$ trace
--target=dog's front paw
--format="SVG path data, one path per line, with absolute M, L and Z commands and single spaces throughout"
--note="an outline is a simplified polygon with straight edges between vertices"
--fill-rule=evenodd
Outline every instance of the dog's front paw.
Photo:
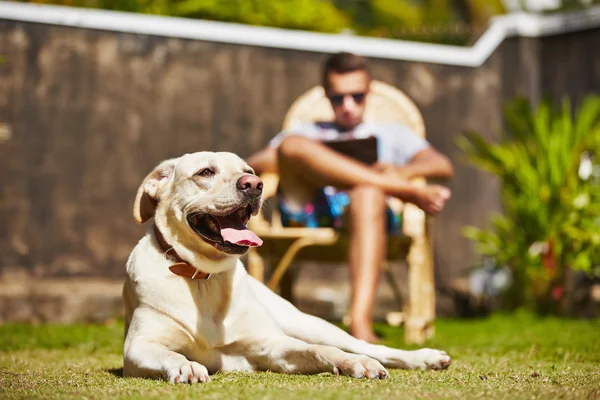
M 386 379 L 389 375 L 387 371 L 380 363 L 380 362 L 369 357 L 360 355 L 349 355 L 348 357 L 335 365 L 334 372 L 337 376 L 338 374 L 349 376 L 356 378 L 381 379 Z
M 210 380 L 209 374 L 206 367 L 196 362 L 191 362 L 187 361 L 179 366 L 170 369 L 167 377 L 168 381 L 172 383 L 186 383 L 209 382 Z
M 413 368 L 418 369 L 425 369 L 442 370 L 448 368 L 451 362 L 451 358 L 447 354 L 446 352 L 434 349 L 424 348 L 425 349 L 416 350 L 414 353 L 415 355 L 413 363 Z

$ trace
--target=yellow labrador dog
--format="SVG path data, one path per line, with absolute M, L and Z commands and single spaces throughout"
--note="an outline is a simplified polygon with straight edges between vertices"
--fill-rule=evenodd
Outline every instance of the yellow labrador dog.
M 134 217 L 141 224 L 153 218 L 153 223 L 131 253 L 127 263 L 127 278 L 123 292 L 126 309 L 124 356 L 124 376 L 155 377 L 178 383 L 209 382 L 209 375 L 221 371 L 248 371 L 267 370 L 285 373 L 310 374 L 329 372 L 360 378 L 382 379 L 389 375 L 384 367 L 411 369 L 443 369 L 449 366 L 450 358 L 445 352 L 431 349 L 405 351 L 360 341 L 330 323 L 302 312 L 247 274 L 239 258 L 249 247 L 262 244 L 260 238 L 246 228 L 246 223 L 261 207 L 262 182 L 242 159 L 231 153 L 198 152 L 162 162 L 142 182 L 135 199 Z

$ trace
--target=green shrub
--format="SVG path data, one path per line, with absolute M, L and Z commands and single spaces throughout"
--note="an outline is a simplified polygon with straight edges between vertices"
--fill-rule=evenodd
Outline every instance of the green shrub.
M 351 23 L 348 17 L 330 2 L 321 0 L 174 0 L 32 0 L 31 2 L 94 8 L 151 14 L 167 15 L 255 25 L 325 32 L 338 32 L 350 27 Z
M 360 35 L 442 43 L 465 44 L 474 36 L 469 28 L 472 23 L 485 24 L 490 16 L 504 12 L 501 0 L 480 0 L 464 3 L 442 0 L 412 1 L 408 0 L 215 0 L 20 0 L 20 1 L 143 13 L 176 16 L 281 28 L 335 33 L 350 31 Z M 462 8 L 458 10 L 459 3 Z
M 565 274 L 569 269 L 590 272 L 600 263 L 600 166 L 592 164 L 600 158 L 600 97 L 592 96 L 584 100 L 573 118 L 569 100 L 564 100 L 561 107 L 553 108 L 549 100 L 544 100 L 534 112 L 527 101 L 519 99 L 507 105 L 505 114 L 508 131 L 499 143 L 493 143 L 470 131 L 460 138 L 458 143 L 475 166 L 498 177 L 502 185 L 501 202 L 504 214 L 491 216 L 491 229 L 464 228 L 464 234 L 475 242 L 477 251 L 483 256 L 492 258 L 498 266 L 508 266 L 513 273 L 513 283 L 506 296 L 507 304 L 514 307 L 525 305 L 536 307 L 540 311 L 558 311 L 564 298 Z
M 255 0 L 233 1 L 205 0 L 185 0 L 174 2 L 170 10 L 170 14 L 179 16 L 241 23 L 253 25 L 279 27 L 293 29 L 311 30 L 325 32 L 338 32 L 350 26 L 350 22 L 347 17 L 328 1 L 316 0 Z

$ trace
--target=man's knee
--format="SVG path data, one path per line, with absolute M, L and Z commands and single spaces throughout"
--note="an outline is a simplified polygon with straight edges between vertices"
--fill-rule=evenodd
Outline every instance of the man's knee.
M 352 214 L 357 215 L 367 215 L 371 217 L 381 217 L 385 215 L 386 205 L 386 197 L 385 192 L 381 190 L 381 189 L 371 185 L 360 185 L 352 189 L 350 195 L 350 209 Z
M 299 135 L 290 135 L 285 138 L 280 144 L 278 148 L 278 156 L 288 159 L 295 159 L 303 156 L 307 154 L 306 148 L 307 144 L 313 143 L 312 139 L 307 138 Z

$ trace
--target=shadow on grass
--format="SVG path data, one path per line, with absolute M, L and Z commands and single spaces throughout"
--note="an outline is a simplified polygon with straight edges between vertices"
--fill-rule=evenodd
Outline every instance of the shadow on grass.
M 121 378 L 123 377 L 123 369 L 122 367 L 120 368 L 114 368 L 106 370 L 108 372 L 112 375 L 116 377 Z

